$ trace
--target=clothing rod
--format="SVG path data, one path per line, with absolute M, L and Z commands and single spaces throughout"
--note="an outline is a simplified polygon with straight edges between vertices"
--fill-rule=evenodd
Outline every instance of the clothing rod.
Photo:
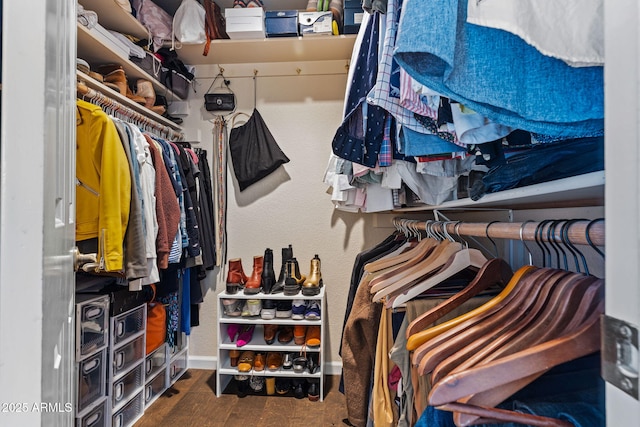
M 151 128 L 159 132 L 161 136 L 165 136 L 169 139 L 178 141 L 185 139 L 182 133 L 175 130 L 154 120 L 146 115 L 131 108 L 97 90 L 90 88 L 81 82 L 77 82 L 77 92 L 84 97 L 86 97 L 90 100 L 105 104 L 119 113 L 134 120 L 135 122 Z
M 552 222 L 536 222 L 515 223 L 505 222 L 479 223 L 463 222 L 457 223 L 453 221 L 447 222 L 431 221 L 436 227 L 446 224 L 446 230 L 453 238 L 458 234 L 467 236 L 488 237 L 502 239 L 520 240 L 522 235 L 522 240 L 531 241 L 536 241 L 536 229 L 538 232 L 538 240 L 548 242 L 547 233 Z M 586 230 L 591 221 L 587 220 L 577 220 L 569 225 L 567 232 L 569 242 L 578 245 L 588 245 Z M 589 226 L 589 237 L 594 246 L 604 246 L 605 236 L 605 227 L 604 220 L 600 220 Z M 562 243 L 562 226 L 567 220 L 558 220 L 553 235 L 553 242 Z M 411 222 L 413 220 L 406 220 L 411 224 L 407 227 L 425 231 L 427 222 L 423 221 Z M 396 218 L 394 222 L 401 224 L 402 218 Z M 543 228 L 538 231 L 541 223 L 543 223 Z M 435 231 L 442 229 L 437 227 Z

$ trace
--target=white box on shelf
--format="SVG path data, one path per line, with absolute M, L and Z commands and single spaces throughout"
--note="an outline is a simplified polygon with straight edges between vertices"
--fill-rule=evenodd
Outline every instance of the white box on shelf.
M 225 8 L 226 31 L 231 39 L 260 39 L 265 38 L 264 9 L 260 7 L 254 7 L 250 8 Z
M 330 11 L 324 12 L 305 12 L 299 11 L 299 19 L 300 35 L 304 36 L 315 35 L 332 35 L 332 28 L 333 16 Z

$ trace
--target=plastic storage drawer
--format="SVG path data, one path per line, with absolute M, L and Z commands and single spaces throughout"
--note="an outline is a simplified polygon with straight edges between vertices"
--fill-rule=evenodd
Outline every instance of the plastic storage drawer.
M 78 414 L 106 395 L 106 366 L 107 348 L 77 363 L 78 376 L 77 409 Z
M 142 305 L 132 310 L 112 318 L 112 338 L 113 336 L 112 346 L 116 347 L 141 331 L 145 330 L 146 318 L 146 306 Z
M 153 400 L 157 396 L 164 392 L 166 389 L 166 372 L 159 372 L 155 377 L 148 381 L 145 387 L 145 405 L 149 405 Z
M 105 427 L 108 425 L 107 402 L 106 396 L 102 401 L 102 402 L 92 409 L 85 415 L 76 419 L 76 427 Z
M 146 357 L 145 368 L 145 375 L 146 381 L 160 371 L 166 368 L 167 358 L 166 343 L 160 347 Z
M 136 366 L 130 371 L 119 379 L 113 382 L 111 389 L 112 408 L 116 409 L 133 396 L 137 392 L 141 390 L 144 385 L 144 364 L 142 363 Z
M 129 370 L 131 367 L 144 360 L 145 350 L 144 335 L 142 335 L 117 349 L 112 349 L 112 377 L 115 379 L 125 372 Z
M 188 355 L 187 351 L 185 350 L 173 359 L 170 363 L 169 372 L 170 381 L 172 384 L 187 370 Z
M 122 408 L 114 413 L 112 417 L 112 427 L 130 427 L 141 417 L 144 411 L 144 405 L 143 392 L 140 392 Z
M 86 294 L 76 294 L 76 361 L 81 360 L 91 354 L 104 347 L 108 344 L 109 302 L 108 296 L 102 295 L 98 296 Z

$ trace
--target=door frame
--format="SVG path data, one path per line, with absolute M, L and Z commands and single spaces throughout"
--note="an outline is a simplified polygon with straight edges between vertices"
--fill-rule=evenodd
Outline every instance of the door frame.
M 2 112 L 0 120 L 0 384 L 0 425 L 41 426 L 65 426 L 73 424 L 74 412 L 74 293 L 72 248 L 74 240 L 75 121 L 73 115 L 75 108 L 76 2 L 72 0 L 47 0 L 42 2 L 2 1 L 2 28 L 4 35 L 2 49 Z

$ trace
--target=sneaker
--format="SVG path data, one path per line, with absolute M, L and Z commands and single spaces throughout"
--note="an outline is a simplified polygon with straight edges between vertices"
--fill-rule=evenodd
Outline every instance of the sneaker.
M 260 314 L 261 318 L 266 320 L 270 320 L 275 318 L 276 316 L 276 305 L 275 301 L 271 300 L 263 300 L 262 304 L 262 308 Z
M 223 311 L 225 315 L 233 317 L 237 317 L 241 315 L 242 311 L 243 301 L 236 299 L 222 299 L 223 307 Z
M 319 320 L 321 317 L 320 306 L 317 300 L 312 300 L 308 303 L 304 316 L 304 318 L 308 320 Z
M 265 378 L 261 376 L 252 376 L 249 381 L 249 385 L 251 389 L 255 392 L 260 392 L 264 389 L 265 383 Z
M 279 318 L 290 318 L 292 314 L 292 301 L 290 300 L 279 300 L 276 305 L 276 317 Z
M 292 302 L 292 313 L 291 318 L 295 320 L 301 320 L 305 319 L 305 315 L 307 307 L 307 303 L 306 300 L 298 299 L 294 299 Z
M 259 316 L 261 311 L 261 300 L 254 299 L 248 299 L 245 303 L 242 310 L 242 317 L 250 317 Z

